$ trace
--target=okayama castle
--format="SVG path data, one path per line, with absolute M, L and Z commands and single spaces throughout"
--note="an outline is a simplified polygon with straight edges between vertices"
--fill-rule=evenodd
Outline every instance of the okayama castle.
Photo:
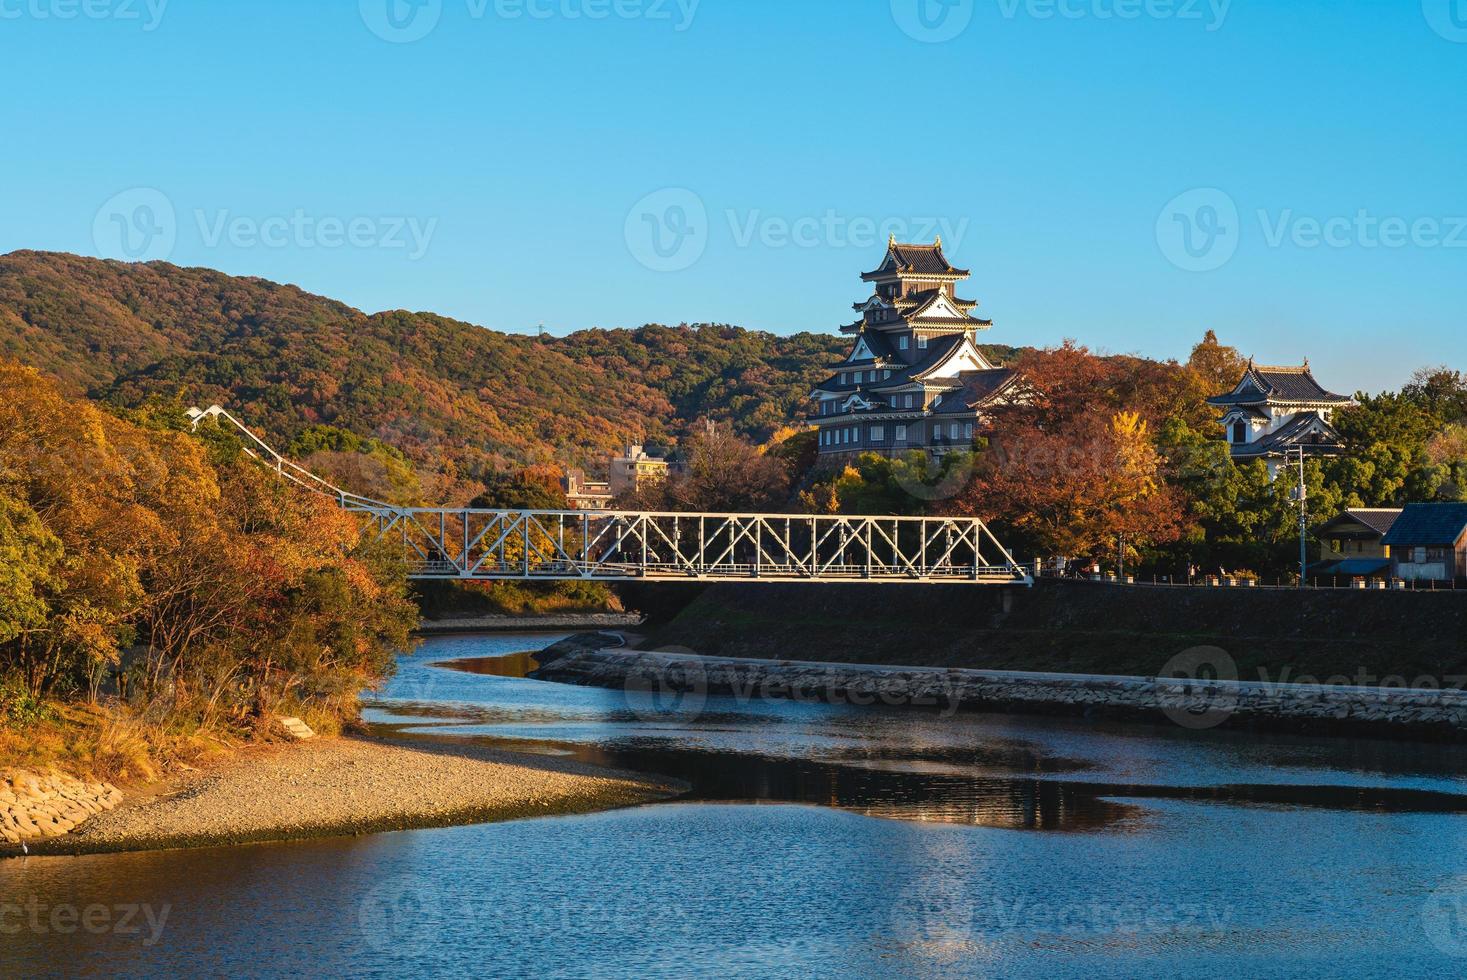
M 818 429 L 821 456 L 870 452 L 897 455 L 920 449 L 934 456 L 969 450 L 984 427 L 984 411 L 1016 393 L 1018 372 L 991 363 L 976 344 L 976 335 L 993 324 L 972 314 L 978 301 L 960 298 L 955 290 L 970 272 L 953 267 L 944 256 L 941 238 L 931 245 L 898 244 L 893 237 L 881 266 L 861 278 L 874 286 L 870 298 L 853 305 L 862 318 L 840 330 L 855 337 L 850 353 L 810 396 L 818 404 L 810 420 Z
M 945 258 L 940 237 L 933 245 L 898 244 L 893 237 L 881 266 L 861 278 L 874 286 L 870 298 L 853 305 L 862 318 L 840 329 L 854 338 L 850 353 L 810 395 L 818 407 L 808 420 L 817 428 L 820 457 L 831 460 L 866 452 L 897 456 L 918 449 L 934 457 L 972 449 L 975 439 L 989 431 L 992 409 L 1026 397 L 1019 372 L 991 363 L 976 344 L 977 333 L 993 324 L 972 314 L 978 302 L 958 297 L 956 290 L 970 272 L 953 267 Z M 1311 457 L 1339 455 L 1345 446 L 1332 424 L 1332 413 L 1355 403 L 1350 398 L 1328 391 L 1315 379 L 1306 359 L 1302 366 L 1266 367 L 1250 363 L 1234 390 L 1207 400 L 1224 413 L 1218 420 L 1236 462 L 1263 459 L 1272 478 L 1301 451 Z

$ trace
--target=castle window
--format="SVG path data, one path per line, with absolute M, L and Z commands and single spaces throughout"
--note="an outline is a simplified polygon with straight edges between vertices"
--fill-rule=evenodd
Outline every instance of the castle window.
M 1242 444 L 1247 442 L 1247 434 L 1248 428 L 1246 423 L 1242 421 L 1236 421 L 1233 426 L 1233 442 L 1236 444 Z
M 928 345 L 928 338 L 925 336 L 919 336 L 917 340 L 918 348 L 921 349 L 927 349 Z
M 909 336 L 904 335 L 899 338 L 899 350 L 905 350 L 909 349 Z
M 884 441 L 884 426 L 872 426 L 870 430 L 870 442 L 877 443 Z
M 971 441 L 974 435 L 974 427 L 973 423 L 966 423 L 964 427 L 964 437 Z
M 905 442 L 907 438 L 907 427 L 904 425 L 896 425 L 894 435 L 894 440 L 898 442 Z

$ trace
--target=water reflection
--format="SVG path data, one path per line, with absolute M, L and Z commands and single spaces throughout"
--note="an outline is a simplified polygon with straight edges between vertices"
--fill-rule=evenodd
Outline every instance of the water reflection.
M 1037 977 L 1462 975 L 1461 910 L 1467 902 L 1467 820 L 1452 810 L 1467 781 L 1437 746 L 1219 734 L 991 715 L 938 719 L 911 713 L 720 701 L 696 721 L 639 718 L 621 694 L 441 669 L 438 660 L 529 647 L 525 638 L 434 638 L 383 693 L 373 720 L 430 738 L 476 738 L 503 746 L 678 773 L 695 786 L 685 800 L 598 814 L 241 848 L 0 861 L 0 975 L 359 976 L 672 976 Z M 31 902 L 48 909 L 145 905 L 169 913 L 159 942 L 125 932 L 12 927 Z
M 776 802 L 820 805 L 881 818 L 1025 830 L 1060 831 L 1128 830 L 1145 821 L 1139 800 L 1174 800 L 1241 805 L 1296 806 L 1391 813 L 1467 813 L 1467 795 L 1440 787 L 1323 784 L 1307 779 L 1308 767 L 1328 768 L 1340 751 L 1317 740 L 1285 739 L 1239 745 L 1245 766 L 1269 765 L 1291 777 L 1262 784 L 1168 778 L 1152 782 L 1124 778 L 1128 768 L 1146 771 L 1145 761 L 1124 759 L 1125 739 L 1111 739 L 1107 762 L 1066 755 L 1024 733 L 995 731 L 993 719 L 938 719 L 906 711 L 713 698 L 696 718 L 669 715 L 663 723 L 627 708 L 622 693 L 577 689 L 584 700 L 576 707 L 539 705 L 534 698 L 537 682 L 502 685 L 536 668 L 532 654 L 429 662 L 428 669 L 450 669 L 499 679 L 479 690 L 477 701 L 448 707 L 384 701 L 378 725 L 401 736 L 474 739 L 512 750 L 571 756 L 593 765 L 673 777 L 692 786 L 685 800 L 701 802 Z M 1387 752 L 1352 743 L 1353 757 L 1387 765 Z M 1231 776 L 1224 765 L 1211 775 Z

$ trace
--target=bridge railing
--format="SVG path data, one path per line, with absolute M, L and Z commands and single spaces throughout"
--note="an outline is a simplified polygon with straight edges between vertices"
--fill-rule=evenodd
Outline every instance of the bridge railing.
M 970 581 L 1007 584 L 1030 582 L 1027 574 L 978 518 L 829 516 L 709 513 L 501 510 L 403 508 L 346 503 L 346 508 L 368 515 L 377 524 L 377 539 L 398 542 L 415 577 L 490 580 L 707 580 L 848 582 L 855 581 Z

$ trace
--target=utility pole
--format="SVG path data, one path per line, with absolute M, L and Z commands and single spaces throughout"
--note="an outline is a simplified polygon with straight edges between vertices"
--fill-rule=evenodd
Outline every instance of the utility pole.
M 1307 588 L 1307 532 L 1308 524 L 1307 501 L 1307 487 L 1305 473 L 1305 459 L 1304 446 L 1298 446 L 1298 486 L 1293 495 L 1299 503 L 1300 574 L 1300 589 Z

